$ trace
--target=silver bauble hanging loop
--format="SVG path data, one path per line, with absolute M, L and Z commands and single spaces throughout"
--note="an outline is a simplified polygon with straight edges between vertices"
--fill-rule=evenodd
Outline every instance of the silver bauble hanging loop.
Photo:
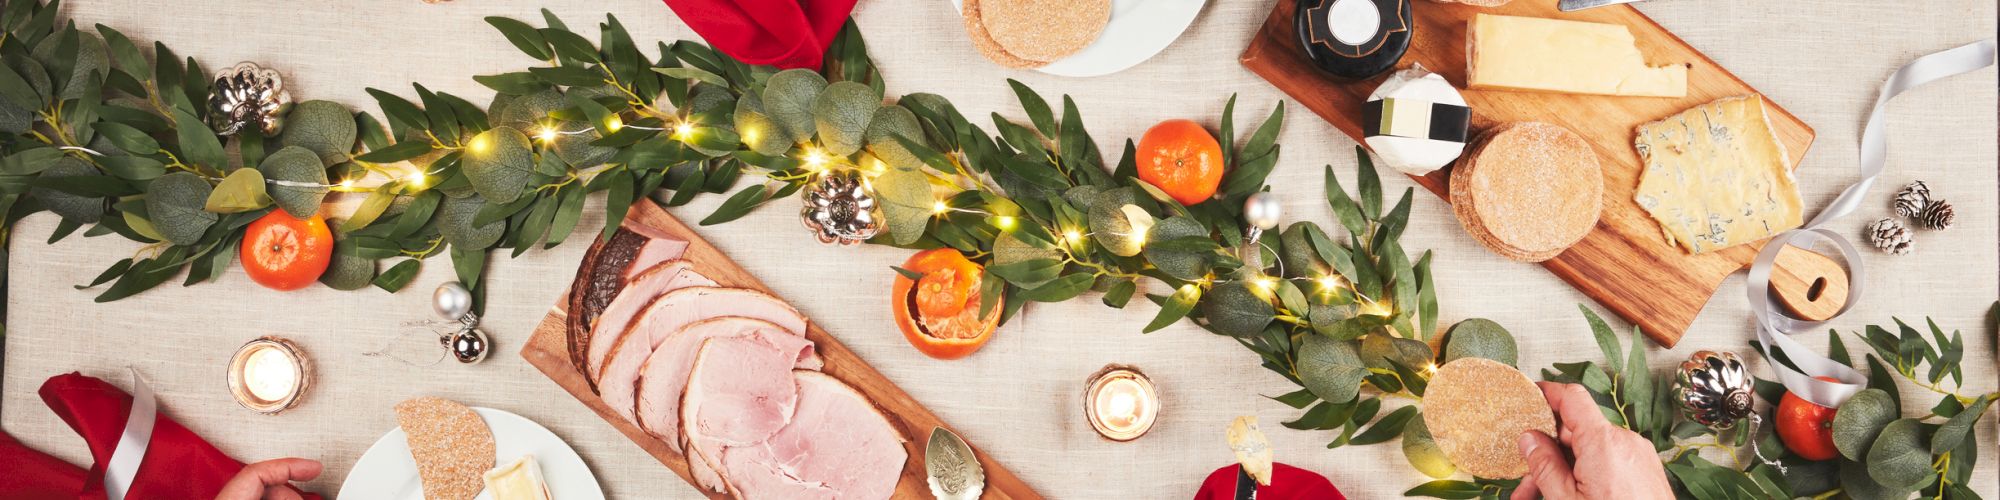
M 1277 227 L 1282 217 L 1282 203 L 1274 193 L 1265 191 L 1255 193 L 1246 199 L 1243 209 L 1243 216 L 1247 226 L 1246 230 L 1249 241 L 1253 243 L 1258 241 L 1264 231 Z

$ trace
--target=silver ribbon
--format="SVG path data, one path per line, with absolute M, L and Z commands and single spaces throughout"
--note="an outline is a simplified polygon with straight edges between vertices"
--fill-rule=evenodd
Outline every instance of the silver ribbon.
M 1819 355 L 1788 336 L 1793 333 L 1820 330 L 1829 321 L 1804 321 L 1784 315 L 1772 303 L 1770 276 L 1779 252 L 1788 245 L 1808 249 L 1823 241 L 1831 244 L 1850 271 L 1847 303 L 1833 317 L 1843 314 L 1860 298 L 1866 282 L 1864 268 L 1855 247 L 1844 238 L 1823 226 L 1856 210 L 1879 177 L 1885 165 L 1887 145 L 1882 117 L 1890 100 L 1903 92 L 1940 79 L 1981 69 L 1995 64 L 1996 39 L 1988 39 L 1920 57 L 1899 69 L 1884 82 L 1865 125 L 1860 142 L 1860 180 L 1846 188 L 1828 207 L 1803 227 L 1774 236 L 1752 264 L 1746 288 L 1763 355 L 1787 390 L 1814 404 L 1837 408 L 1866 384 L 1866 378 L 1856 370 Z M 1790 369 L 1775 361 L 1774 352 L 1784 354 L 1799 370 Z M 1838 381 L 1815 380 L 1814 376 L 1830 376 Z
M 133 484 L 148 449 L 156 421 L 158 407 L 154 393 L 141 375 L 134 369 L 127 367 L 133 377 L 133 400 L 126 423 L 114 450 L 105 465 L 104 486 L 108 500 L 123 500 Z

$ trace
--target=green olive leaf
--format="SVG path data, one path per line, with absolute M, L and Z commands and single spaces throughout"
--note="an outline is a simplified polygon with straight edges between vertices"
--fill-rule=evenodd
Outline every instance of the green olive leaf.
M 767 82 L 760 97 L 766 113 L 785 128 L 792 138 L 812 138 L 816 132 L 813 105 L 818 97 L 829 85 L 824 77 L 809 69 L 790 69 L 773 74 Z
M 922 173 L 912 169 L 890 168 L 873 181 L 893 242 L 902 245 L 913 243 L 922 237 L 933 213 L 936 201 L 933 197 L 928 181 Z
M 1493 321 L 1481 318 L 1463 320 L 1448 330 L 1444 352 L 1444 363 L 1466 357 L 1477 357 L 1505 363 L 1511 366 L 1517 364 L 1518 352 L 1515 339 L 1505 328 Z
M 328 182 L 326 170 L 319 156 L 306 148 L 298 146 L 289 146 L 269 155 L 257 168 L 266 179 L 279 182 L 267 186 L 268 194 L 276 204 L 294 217 L 307 218 L 317 213 L 328 190 L 322 186 Z
M 461 164 L 465 175 L 479 195 L 496 204 L 511 203 L 521 196 L 535 172 L 536 164 L 534 152 L 527 136 L 513 127 L 501 126 L 482 133 L 472 138 Z
M 66 82 L 58 96 L 59 100 L 77 99 L 83 96 L 91 84 L 89 80 L 93 72 L 106 73 L 110 63 L 106 43 L 96 35 L 78 30 L 77 51 L 70 63 L 70 74 L 65 78 Z M 43 43 L 36 46 L 32 52 L 34 58 L 40 60 L 51 60 L 55 55 L 56 43 Z
M 1268 298 L 1254 288 L 1251 283 L 1244 281 L 1232 281 L 1213 286 L 1201 304 L 1203 313 L 1211 328 L 1223 334 L 1241 337 L 1257 335 L 1275 318 L 1275 309 Z
M 42 203 L 44 207 L 70 221 L 81 223 L 97 223 L 106 211 L 106 198 L 83 196 L 37 185 L 30 190 L 31 195 Z M 56 178 L 76 176 L 99 176 L 104 175 L 83 160 L 65 155 L 55 160 L 53 164 L 39 175 L 44 178 Z
M 495 127 L 504 126 L 512 127 L 518 130 L 536 130 L 545 125 L 554 125 L 543 121 L 550 113 L 567 107 L 567 100 L 561 91 L 551 88 L 532 93 L 516 96 L 508 96 L 504 100 L 498 95 L 488 109 L 491 125 Z M 575 129 L 562 130 L 580 130 L 582 126 Z
M 200 241 L 207 229 L 217 221 L 219 215 L 204 210 L 206 202 L 213 188 L 201 176 L 188 172 L 176 172 L 162 176 L 150 183 L 145 199 L 147 213 L 156 230 L 167 240 L 176 245 L 192 245 Z
M 1906 418 L 1893 421 L 1884 427 L 1869 449 L 1865 461 L 1869 474 L 1879 485 L 1898 490 L 1916 490 L 1924 488 L 1936 480 L 1937 472 L 1932 467 L 1932 456 L 1929 452 L 1928 440 L 1920 420 Z
M 924 137 L 922 129 L 914 113 L 900 106 L 880 106 L 875 111 L 863 136 L 865 147 L 869 152 L 888 165 L 903 168 L 920 168 L 924 162 L 895 139 L 898 136 L 919 140 Z
M 206 201 L 205 210 L 216 213 L 237 213 L 260 209 L 271 204 L 273 200 L 268 196 L 264 177 L 257 169 L 237 169 L 224 178 L 215 188 Z
M 1422 341 L 1377 334 L 1364 337 L 1361 342 L 1360 351 L 1365 367 L 1385 370 L 1394 370 L 1393 362 L 1407 367 L 1422 368 L 1432 363 L 1434 355 L 1429 345 Z
M 1983 416 L 1993 399 L 1993 394 L 1981 395 L 1971 406 L 1965 408 L 1951 417 L 1935 432 L 1931 444 L 1931 454 L 1940 455 L 1958 446 L 1961 441 L 1969 441 L 1972 434 L 1973 425 Z
M 1870 388 L 1858 392 L 1838 408 L 1832 423 L 1834 445 L 1847 460 L 1859 461 L 1863 460 L 1884 428 L 1899 416 L 1900 409 L 1887 393 L 1880 389 Z
M 476 194 L 468 197 L 445 199 L 439 208 L 436 217 L 439 232 L 447 243 L 458 249 L 470 251 L 485 249 L 498 242 L 505 232 L 506 220 L 494 221 L 482 226 L 474 226 L 473 221 L 481 207 L 487 204 L 486 200 Z
M 814 123 L 821 145 L 833 156 L 846 156 L 860 150 L 871 119 L 882 105 L 882 96 L 865 84 L 843 81 L 830 84 L 815 99 L 811 107 Z
M 1358 394 L 1360 382 L 1368 373 L 1356 350 L 1354 342 L 1338 340 L 1318 335 L 1304 335 L 1300 341 L 1297 363 L 1297 370 L 1303 385 L 1322 400 L 1338 403 L 1343 403 L 1354 400 Z
M 281 147 L 299 146 L 315 153 L 324 165 L 332 165 L 344 161 L 356 144 L 358 129 L 352 112 L 345 106 L 337 102 L 322 100 L 313 100 L 300 103 L 286 116 L 287 124 L 279 136 L 278 143 Z

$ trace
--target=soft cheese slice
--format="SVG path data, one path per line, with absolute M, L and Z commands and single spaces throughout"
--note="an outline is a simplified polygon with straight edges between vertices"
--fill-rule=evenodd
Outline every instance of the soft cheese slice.
M 1680 64 L 1657 67 L 1649 66 L 1635 44 L 1635 37 L 1627 27 L 1620 25 L 1538 18 L 1477 14 L 1468 27 L 1468 87 L 1476 89 L 1495 89 L 1628 96 L 1682 97 L 1686 94 L 1688 65 Z
M 1635 147 L 1645 167 L 1634 200 L 1661 224 L 1667 241 L 1697 255 L 1763 239 L 1801 225 L 1802 204 L 1785 146 L 1778 139 L 1767 117 L 1765 101 L 1756 95 L 1720 99 L 1691 109 L 1678 115 L 1637 127 Z
M 526 454 L 515 461 L 486 472 L 483 476 L 487 494 L 494 500 L 551 500 L 539 465 L 532 454 Z

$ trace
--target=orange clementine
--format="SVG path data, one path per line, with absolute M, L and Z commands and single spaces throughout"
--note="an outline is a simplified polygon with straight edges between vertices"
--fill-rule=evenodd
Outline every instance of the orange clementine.
M 999 308 L 984 316 L 980 315 L 982 267 L 968 260 L 954 248 L 940 248 L 917 253 L 904 263 L 903 268 L 924 275 L 918 281 L 898 274 L 892 287 L 893 313 L 899 328 L 910 343 L 922 353 L 937 359 L 958 359 L 967 356 L 981 348 L 990 338 L 997 325 L 1000 314 Z
M 1817 405 L 1787 391 L 1776 410 L 1776 433 L 1787 449 L 1807 460 L 1829 460 L 1838 456 L 1838 451 L 1834 443 L 1832 422 L 1836 414 L 1836 409 Z M 1838 381 L 1831 377 L 1814 377 L 1826 381 Z
M 282 210 L 273 211 L 248 225 L 240 249 L 240 260 L 250 278 L 257 283 L 271 289 L 286 291 L 302 288 L 316 281 L 328 268 L 334 245 L 334 239 L 323 218 L 317 214 L 307 219 L 297 218 Z
M 1223 176 L 1224 167 L 1221 146 L 1209 132 L 1193 121 L 1181 119 L 1163 121 L 1150 128 L 1136 145 L 1137 174 L 1140 179 L 1160 189 L 1183 205 L 1193 205 L 1214 197 Z

